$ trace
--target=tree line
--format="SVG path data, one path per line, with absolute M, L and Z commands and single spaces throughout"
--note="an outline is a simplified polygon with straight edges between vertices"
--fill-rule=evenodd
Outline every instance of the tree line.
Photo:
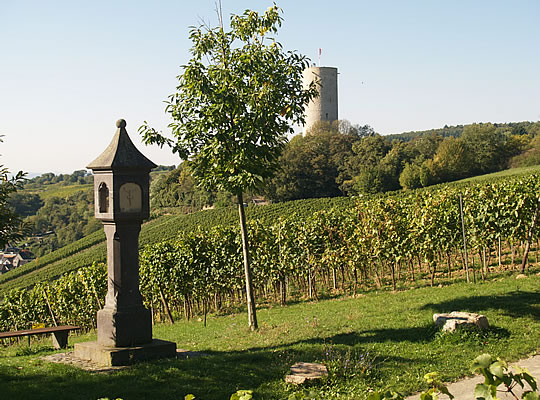
M 381 136 L 352 125 L 338 121 L 332 124 L 320 123 L 304 136 L 298 135 L 291 140 L 280 158 L 281 167 L 267 189 L 267 196 L 277 202 L 302 198 L 348 195 L 371 194 L 397 190 L 424 187 L 497 171 L 515 166 L 536 165 L 540 160 L 540 123 L 523 123 L 517 127 L 511 124 L 468 124 L 452 135 L 436 131 L 412 136 L 404 135 L 401 140 L 397 134 L 393 137 Z
M 385 136 L 378 135 L 369 125 L 354 125 L 345 120 L 332 123 L 321 122 L 315 125 L 307 135 L 295 135 L 286 145 L 279 159 L 279 166 L 274 177 L 270 179 L 262 190 L 247 192 L 247 199 L 260 195 L 271 201 L 286 201 L 298 199 L 372 194 L 398 190 L 419 188 L 502 170 L 511 167 L 531 166 L 540 164 L 540 123 L 476 124 Z M 184 162 L 176 169 L 153 183 L 151 195 L 153 207 L 178 207 L 187 212 L 192 212 L 208 206 L 226 206 L 232 204 L 232 197 L 225 192 L 200 188 L 191 173 L 189 162 Z

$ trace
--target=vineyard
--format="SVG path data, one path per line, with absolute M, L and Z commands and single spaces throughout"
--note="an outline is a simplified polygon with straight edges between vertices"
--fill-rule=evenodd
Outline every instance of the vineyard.
M 44 281 L 51 281 L 66 273 L 89 266 L 96 262 L 106 262 L 106 255 L 105 236 L 102 229 L 82 239 L 0 276 L 0 296 L 11 289 L 28 287 Z M 236 225 L 238 218 L 236 208 L 223 208 L 221 209 L 214 209 L 187 215 L 175 215 L 161 216 L 143 224 L 140 237 L 140 247 L 175 238 L 180 233 L 209 228 L 215 225 Z M 274 204 L 262 207 L 247 207 L 246 213 L 249 218 L 254 218 L 266 221 L 271 221 L 282 215 L 286 215 L 291 208 L 300 216 L 309 215 L 321 209 L 346 207 L 352 204 L 352 199 L 343 197 L 341 198 L 313 199 Z
M 247 207 L 251 210 L 249 230 L 255 289 L 259 300 L 277 300 L 282 304 L 301 297 L 315 299 L 332 292 L 355 294 L 373 287 L 391 287 L 397 290 L 407 282 L 422 280 L 434 286 L 442 279 L 465 279 L 472 282 L 486 279 L 495 269 L 517 269 L 525 271 L 530 262 L 538 262 L 538 223 L 540 180 L 538 174 L 506 180 L 405 193 L 398 196 L 349 199 L 324 199 L 286 203 L 263 207 Z M 199 215 L 164 217 L 148 223 L 141 236 L 140 270 L 141 274 L 141 291 L 146 305 L 157 319 L 190 318 L 195 315 L 243 304 L 242 254 L 234 210 L 209 210 Z M 54 282 L 30 282 L 33 288 L 9 290 L 0 306 L 0 330 L 20 329 L 34 322 L 77 324 L 90 328 L 95 326 L 95 315 L 105 294 L 106 274 L 102 263 L 65 274 Z M 104 255 L 90 260 L 92 253 L 85 252 L 87 265 L 104 260 Z M 82 267 L 73 262 L 65 265 L 72 269 Z M 90 250 L 104 248 L 101 243 Z

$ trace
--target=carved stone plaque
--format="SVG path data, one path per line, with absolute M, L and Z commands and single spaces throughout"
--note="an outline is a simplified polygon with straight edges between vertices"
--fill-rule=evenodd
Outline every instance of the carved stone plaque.
M 141 188 L 138 184 L 134 183 L 125 183 L 120 187 L 119 194 L 119 199 L 120 211 L 124 213 L 136 213 L 141 212 L 142 208 L 142 192 Z

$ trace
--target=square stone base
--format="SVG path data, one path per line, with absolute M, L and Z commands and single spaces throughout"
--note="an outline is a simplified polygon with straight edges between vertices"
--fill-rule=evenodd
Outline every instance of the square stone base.
M 142 307 L 142 306 L 133 309 L 121 311 L 111 308 L 106 307 L 97 313 L 97 342 L 104 347 L 131 347 L 144 345 L 151 342 L 152 338 L 152 319 L 150 311 Z
M 128 347 L 107 347 L 100 345 L 96 342 L 75 343 L 74 348 L 74 356 L 81 359 L 90 360 L 97 364 L 105 366 L 114 366 L 129 365 L 137 361 L 148 360 L 150 359 L 176 357 L 176 343 L 157 339 L 153 339 L 150 343 L 138 346 Z

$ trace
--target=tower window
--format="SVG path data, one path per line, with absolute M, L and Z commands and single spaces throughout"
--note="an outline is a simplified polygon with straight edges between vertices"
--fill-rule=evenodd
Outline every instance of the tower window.
M 326 113 L 326 120 L 328 120 L 328 113 Z

